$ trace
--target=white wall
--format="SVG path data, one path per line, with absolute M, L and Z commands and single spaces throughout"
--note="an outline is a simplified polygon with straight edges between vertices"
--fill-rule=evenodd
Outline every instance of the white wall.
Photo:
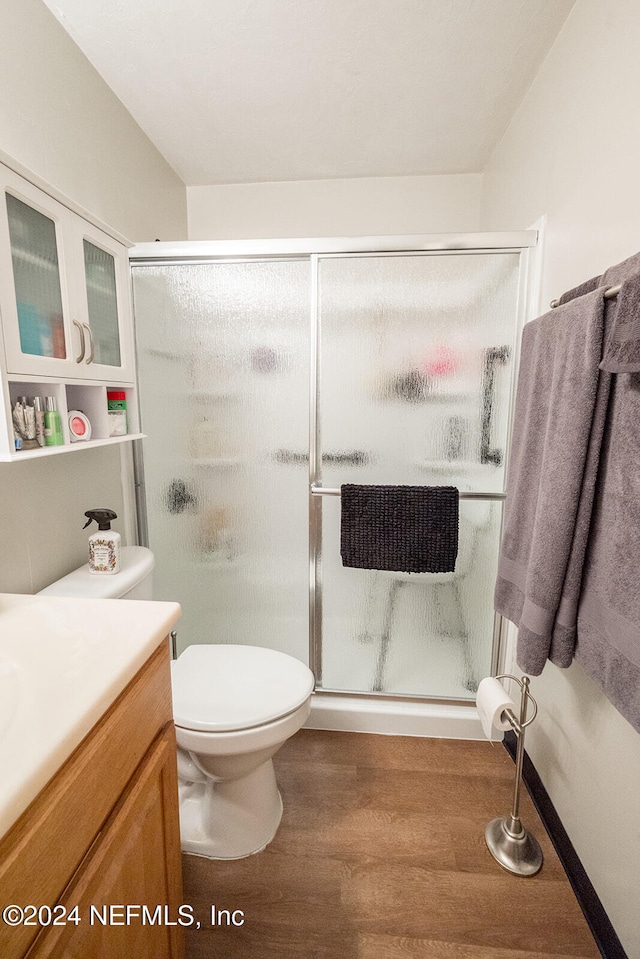
M 183 185 L 40 0 L 0 0 L 0 149 L 133 241 L 186 238 L 186 193 Z M 126 532 L 127 520 L 121 470 L 121 456 L 117 446 L 96 450 L 85 450 L 17 464 L 0 464 L 0 591 L 32 592 L 86 561 L 86 535 L 81 529 L 86 508 L 109 506 L 120 515 L 114 527 Z
M 547 221 L 541 300 L 545 304 L 558 294 L 640 249 L 640 58 L 640 16 L 636 0 L 578 0 L 551 52 L 490 161 L 485 176 L 482 209 L 482 229 L 522 229 L 546 213 Z M 640 923 L 638 919 L 638 889 L 640 885 L 640 830 L 637 810 L 640 793 L 640 737 L 609 703 L 577 664 L 565 672 L 548 663 L 541 678 L 532 681 L 532 690 L 541 705 L 541 715 L 527 735 L 529 751 L 589 875 L 631 959 L 640 958 Z
M 192 187 L 187 188 L 189 236 L 191 240 L 376 235 L 451 232 L 473 232 L 478 230 L 482 179 L 480 174 L 443 176 L 390 177 L 240 184 Z
M 185 187 L 46 7 L 40 0 L 0 0 L 0 148 L 133 241 L 186 238 Z

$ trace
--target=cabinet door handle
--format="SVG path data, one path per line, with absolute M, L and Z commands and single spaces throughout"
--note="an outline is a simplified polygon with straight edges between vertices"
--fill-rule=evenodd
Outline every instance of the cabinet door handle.
M 93 337 L 92 332 L 89 325 L 83 322 L 83 326 L 86 330 L 89 336 L 90 346 L 90 354 L 86 361 L 87 365 L 88 364 L 92 363 L 94 359 L 94 341 Z
M 75 362 L 78 363 L 82 362 L 85 352 L 85 340 L 83 327 L 78 321 L 74 319 L 73 324 L 78 328 L 80 336 L 80 355 L 75 358 Z

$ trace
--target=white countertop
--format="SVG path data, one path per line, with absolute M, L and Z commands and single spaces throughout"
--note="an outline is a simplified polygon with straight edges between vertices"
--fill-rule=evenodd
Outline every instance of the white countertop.
M 0 837 L 2 837 L 78 745 L 170 631 L 180 615 L 180 605 L 166 602 L 65 598 L 34 595 L 0 594 Z

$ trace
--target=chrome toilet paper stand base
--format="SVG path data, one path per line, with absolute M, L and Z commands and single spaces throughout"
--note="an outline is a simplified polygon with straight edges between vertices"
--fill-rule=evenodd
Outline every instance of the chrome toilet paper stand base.
M 516 875 L 527 877 L 535 875 L 543 865 L 542 850 L 533 835 L 524 828 L 519 817 L 520 794 L 524 753 L 524 732 L 527 726 L 531 724 L 537 715 L 537 704 L 529 691 L 529 679 L 526 675 L 521 679 L 509 674 L 504 674 L 494 677 L 499 680 L 510 679 L 517 683 L 521 690 L 520 716 L 517 720 L 510 709 L 505 709 L 503 713 L 517 735 L 516 767 L 515 782 L 511 815 L 493 820 L 486 826 L 485 839 L 489 850 L 498 863 L 508 871 Z M 534 713 L 527 719 L 528 705 L 531 701 Z

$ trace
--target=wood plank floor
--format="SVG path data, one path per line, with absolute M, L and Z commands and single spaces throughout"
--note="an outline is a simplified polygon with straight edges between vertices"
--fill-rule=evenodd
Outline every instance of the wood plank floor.
M 211 903 L 219 909 L 243 910 L 244 926 L 207 926 L 187 931 L 187 959 L 447 959 L 597 959 L 599 953 L 560 864 L 525 790 L 520 815 L 543 847 L 545 862 L 538 876 L 527 879 L 511 876 L 494 861 L 484 844 L 484 829 L 489 819 L 509 813 L 513 786 L 514 765 L 501 744 L 302 730 L 275 757 L 276 772 L 284 803 L 284 816 L 276 838 L 263 853 L 230 863 L 184 856 L 185 903 L 192 904 L 197 915 L 209 916 Z

